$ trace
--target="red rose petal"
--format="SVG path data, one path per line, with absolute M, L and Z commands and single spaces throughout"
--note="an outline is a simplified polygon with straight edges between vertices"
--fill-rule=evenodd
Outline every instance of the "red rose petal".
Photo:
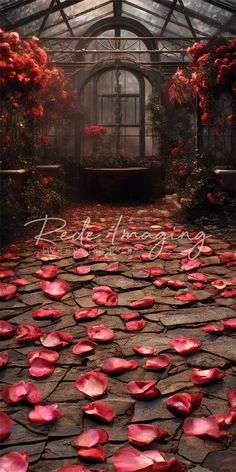
M 23 400 L 24 400 L 31 404 L 37 404 L 42 402 L 42 397 L 39 391 L 33 383 L 21 381 L 16 384 L 14 384 L 9 387 L 3 387 L 2 392 L 2 397 L 5 402 L 8 403 L 12 404 L 17 403 Z
M 157 385 L 157 381 L 153 380 L 149 381 L 130 381 L 127 385 L 127 390 L 129 394 L 138 399 L 149 399 L 156 398 L 160 396 L 160 392 L 157 388 L 156 385 Z
M 146 369 L 149 370 L 156 371 L 164 369 L 167 367 L 168 367 L 172 360 L 170 356 L 166 354 L 161 354 L 156 357 L 152 357 L 147 359 L 145 366 Z
M 2 299 L 6 300 L 6 301 L 11 299 L 15 296 L 16 292 L 16 286 L 12 284 L 4 283 L 0 283 L 0 299 Z
M 149 346 L 141 346 L 135 345 L 137 346 L 132 346 L 133 350 L 141 355 L 147 356 L 148 355 L 153 355 L 157 353 L 157 352 L 156 348 Z
M 114 272 L 118 270 L 119 268 L 119 263 L 117 262 L 113 262 L 115 263 L 111 263 L 110 266 L 109 264 L 106 270 L 109 272 Z
M 201 341 L 199 339 L 195 338 L 184 338 L 183 336 L 179 336 L 169 341 L 169 345 L 173 348 L 180 354 L 184 356 L 194 352 L 199 349 L 201 345 Z
M 186 302 L 193 302 L 197 300 L 197 297 L 192 293 L 188 291 L 189 292 L 182 292 L 176 295 L 175 298 L 176 300 Z
M 150 308 L 154 305 L 154 299 L 151 297 L 144 297 L 143 299 L 135 300 L 134 300 L 130 302 L 130 307 L 135 309 Z
M 153 280 L 153 284 L 158 288 L 165 288 L 163 287 L 167 286 L 167 280 L 163 279 L 158 278 L 160 279 L 155 279 Z
M 188 271 L 199 268 L 202 265 L 200 261 L 196 259 L 190 260 L 192 259 L 186 258 L 184 260 L 183 258 L 181 269 L 184 271 Z
M 183 426 L 184 434 L 187 436 L 192 436 L 203 437 L 207 436 L 212 437 L 217 439 L 226 434 L 224 431 L 221 431 L 218 423 L 214 417 L 213 415 L 212 415 L 208 417 L 192 418 L 186 418 L 184 421 Z
M 100 305 L 111 306 L 117 306 L 118 304 L 118 296 L 116 292 L 109 287 L 105 286 L 99 286 L 101 287 L 97 287 L 93 288 L 93 292 L 92 299 L 94 303 L 100 306 Z
M 41 424 L 49 424 L 53 423 L 59 419 L 59 418 L 64 415 L 59 411 L 58 410 L 58 404 L 52 404 L 48 405 L 36 405 L 33 410 L 29 413 L 28 418 L 32 423 Z
M 42 266 L 42 268 L 32 274 L 34 276 L 41 279 L 46 280 L 51 279 L 56 277 L 58 273 L 58 267 L 54 265 L 44 265 L 46 266 Z
M 192 395 L 187 393 L 177 393 L 166 399 L 165 402 L 168 409 L 175 414 L 185 416 L 191 414 L 194 405 L 195 406 L 199 406 L 201 402 L 202 398 L 201 394 Z
M 213 254 L 213 249 L 209 246 L 203 246 L 199 248 L 199 252 L 203 255 L 205 256 L 209 256 Z
M 121 316 L 119 317 L 125 321 L 129 321 L 137 318 L 140 316 L 139 312 L 133 311 L 135 312 L 130 312 L 119 315 Z
M 107 391 L 108 385 L 108 378 L 106 374 L 99 372 L 95 371 L 91 371 L 82 375 L 76 380 L 75 385 L 78 390 L 83 393 L 87 396 L 91 398 L 96 398 L 101 396 Z
M 230 405 L 230 406 L 235 408 L 236 406 L 236 388 L 232 389 L 230 389 L 227 393 L 227 399 Z
M 101 342 L 108 342 L 113 340 L 114 338 L 114 331 L 111 329 L 104 327 L 106 326 L 98 325 L 100 326 L 96 326 L 88 328 L 88 336 L 92 341 Z
M 28 455 L 26 451 L 21 453 L 22 452 L 15 451 L 6 454 L 0 457 L 0 470 L 3 472 L 27 472 L 29 463 L 28 462 Z
M 2 320 L 0 322 L 0 339 L 3 338 L 9 338 L 13 336 L 14 334 L 15 329 L 14 325 L 6 321 Z
M 230 298 L 235 296 L 236 294 L 236 287 L 235 289 L 233 288 L 229 288 L 220 293 L 220 297 L 226 298 Z
M 132 425 L 128 425 L 128 438 L 130 442 L 138 446 L 142 446 L 147 445 L 151 443 L 155 440 L 163 439 L 170 435 L 167 431 L 149 424 L 130 424 Z
M 167 274 L 167 273 L 163 268 L 159 267 L 153 267 L 149 268 L 144 268 L 143 271 L 147 273 L 148 273 L 149 277 L 158 277 L 158 276 Z
M 29 372 L 32 377 L 39 378 L 52 375 L 55 369 L 54 363 L 50 362 L 50 361 L 43 358 L 38 357 L 38 358 L 33 359 L 30 364 Z
M 87 404 L 81 407 L 81 411 L 82 409 L 86 414 L 94 416 L 99 419 L 105 422 L 110 422 L 114 419 L 115 415 L 115 413 L 112 408 L 102 401 L 98 400 Z
M 122 358 L 116 357 L 110 357 L 104 361 L 101 367 L 102 371 L 109 375 L 116 375 L 121 373 L 127 370 L 132 370 L 137 368 L 138 367 L 138 363 L 134 360 L 127 360 Z
M 92 352 L 96 349 L 96 344 L 91 341 L 87 340 L 80 340 L 73 348 L 73 353 L 77 355 L 81 355 L 88 354 Z
M 143 472 L 152 472 L 154 463 L 153 460 L 144 455 L 145 453 L 138 450 L 132 447 L 122 447 L 116 451 L 113 457 L 113 461 L 114 467 L 116 472 L 134 472 L 138 471 Z
M 106 454 L 104 449 L 102 446 L 98 445 L 97 447 L 85 448 L 80 448 L 77 454 L 81 459 L 89 460 L 99 462 L 105 462 L 106 460 Z
M 24 286 L 30 284 L 30 283 L 27 279 L 23 278 L 19 278 L 12 280 L 12 284 L 16 285 L 17 286 L 21 286 L 19 287 Z
M 44 359 L 52 363 L 56 362 L 59 358 L 59 353 L 55 351 L 47 349 L 37 349 L 30 351 L 28 354 L 29 363 L 32 363 L 32 361 L 38 358 Z
M 232 329 L 236 329 L 236 318 L 230 318 L 232 319 L 222 320 L 221 319 L 221 323 L 227 328 Z
M 6 352 L 2 352 L 4 353 L 0 353 L 0 368 L 5 367 L 7 364 L 9 360 L 9 354 Z
M 73 258 L 76 260 L 81 260 L 87 258 L 89 256 L 89 252 L 82 248 L 78 248 L 80 249 L 76 249 L 73 253 Z
M 199 385 L 204 384 L 210 382 L 214 380 L 220 380 L 225 376 L 225 372 L 221 370 L 218 368 L 205 369 L 201 369 L 193 368 L 192 371 L 191 377 L 191 381 L 195 384 Z
M 73 316 L 76 321 L 83 320 L 88 320 L 96 318 L 99 314 L 99 310 L 96 308 L 81 308 L 78 310 L 76 310 Z
M 186 282 L 179 280 L 173 280 L 171 279 L 167 281 L 168 288 L 169 287 L 173 289 L 176 289 L 185 287 L 187 286 Z M 189 292 L 184 292 L 187 293 Z
M 107 432 L 105 430 L 101 429 L 90 429 L 78 436 L 78 437 L 75 444 L 77 448 L 90 448 L 95 446 L 99 444 L 103 444 L 107 442 L 109 440 L 109 436 Z
M 6 439 L 10 434 L 11 429 L 14 423 L 8 416 L 8 415 L 3 412 L 0 412 L 0 441 L 2 441 Z
M 208 325 L 201 328 L 201 331 L 208 333 L 216 333 L 221 332 L 225 329 L 221 326 L 216 324 L 212 325 Z
M 60 349 L 72 343 L 73 341 L 73 337 L 70 333 L 66 332 L 53 331 L 41 337 L 41 343 L 44 347 L 49 348 L 53 348 Z
M 208 282 L 208 278 L 205 274 L 197 272 L 189 274 L 188 275 L 188 280 L 191 281 L 201 282 L 206 283 Z
M 73 270 L 73 274 L 74 273 L 78 275 L 85 275 L 90 273 L 91 271 L 91 267 L 89 266 L 80 266 L 76 268 Z
M 21 324 L 17 326 L 16 333 L 17 333 L 16 340 L 20 342 L 29 342 L 34 341 L 38 339 L 44 334 L 37 325 L 29 324 Z
M 46 318 L 52 319 L 56 319 L 60 318 L 62 314 L 62 310 L 51 309 L 47 308 L 42 308 L 32 312 L 32 317 L 35 319 L 48 319 Z
M 211 285 L 219 290 L 223 290 L 226 286 L 226 283 L 222 280 L 217 279 L 217 280 L 212 281 L 211 284 Z
M 136 320 L 127 322 L 125 328 L 126 331 L 139 331 L 143 329 L 147 324 L 147 321 L 142 319 L 140 320 Z
M 70 291 L 70 287 L 68 283 L 65 281 L 61 279 L 56 279 L 52 282 L 48 281 L 40 282 L 40 286 L 44 293 L 50 297 L 51 298 L 56 300 L 61 299 L 64 295 Z
M 7 277 L 11 277 L 15 276 L 15 274 L 13 270 L 9 269 L 2 269 L 4 270 L 0 270 L 0 279 L 7 278 Z

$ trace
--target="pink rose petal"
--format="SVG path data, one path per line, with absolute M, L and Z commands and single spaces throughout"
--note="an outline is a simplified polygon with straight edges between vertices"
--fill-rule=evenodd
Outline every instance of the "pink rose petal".
M 59 419 L 59 418 L 64 415 L 58 410 L 58 404 L 52 404 L 48 405 L 36 405 L 33 410 L 29 413 L 28 418 L 30 422 L 38 424 L 49 424 L 53 423 Z
M 29 463 L 28 460 L 28 455 L 26 451 L 24 452 L 13 451 L 13 452 L 8 453 L 0 457 L 0 471 L 3 472 L 27 472 Z
M 111 422 L 114 418 L 115 417 L 115 413 L 112 408 L 102 401 L 98 400 L 87 404 L 81 407 L 81 411 L 82 410 L 87 414 L 95 417 L 105 422 Z
M 101 429 L 90 429 L 78 436 L 78 437 L 75 444 L 77 448 L 90 448 L 95 446 L 99 444 L 103 444 L 109 441 L 109 437 L 108 433 L 105 430 Z
M 0 320 L 0 339 L 9 338 L 11 338 L 14 334 L 15 329 L 14 325 L 6 321 L 2 320 Z
M 101 342 L 108 342 L 113 340 L 114 338 L 114 331 L 111 329 L 101 325 L 102 326 L 98 325 L 100 326 L 96 326 L 88 328 L 88 336 L 92 341 Z
M 76 310 L 73 316 L 76 321 L 84 320 L 88 320 L 97 318 L 99 314 L 99 310 L 96 308 L 81 308 L 78 310 Z
M 6 352 L 2 352 L 4 353 L 0 353 L 0 368 L 2 368 L 6 366 L 9 360 L 9 354 Z
M 44 347 L 49 348 L 61 349 L 62 348 L 72 343 L 73 341 L 73 337 L 70 333 L 66 332 L 53 331 L 41 337 L 41 343 Z
M 218 368 L 205 369 L 201 369 L 193 368 L 192 371 L 191 377 L 191 381 L 195 384 L 199 385 L 203 384 L 208 383 L 214 380 L 220 380 L 225 377 L 225 372 L 221 370 Z
M 137 346 L 132 346 L 133 350 L 141 355 L 145 356 L 149 355 L 153 355 L 157 353 L 157 352 L 156 348 L 149 346 L 141 346 L 135 345 Z
M 201 345 L 201 341 L 199 339 L 195 338 L 186 338 L 182 336 L 178 336 L 170 341 L 169 345 L 173 348 L 180 354 L 184 356 L 194 352 L 199 349 Z
M 81 355 L 93 353 L 96 348 L 97 345 L 91 341 L 87 340 L 80 340 L 73 348 L 73 353 L 77 355 Z
M 150 380 L 152 381 L 130 381 L 127 385 L 127 390 L 130 395 L 135 398 L 140 399 L 149 399 L 156 398 L 160 396 L 160 391 L 156 388 L 157 382 L 158 381 L 154 380 Z
M 2 396 L 3 400 L 7 403 L 14 404 L 19 402 L 23 400 L 31 404 L 37 404 L 42 402 L 42 397 L 39 391 L 33 383 L 21 381 L 15 384 L 14 384 L 9 387 L 3 387 L 2 392 Z
M 43 265 L 42 268 L 32 274 L 32 275 L 36 277 L 44 280 L 48 280 L 56 277 L 58 273 L 58 267 L 54 265 Z
M 62 315 L 62 310 L 51 309 L 47 308 L 40 308 L 42 309 L 38 309 L 32 312 L 32 317 L 35 319 L 57 319 L 61 317 Z
M 232 319 L 221 320 L 221 323 L 227 328 L 232 329 L 236 329 L 236 318 L 230 318 Z
M 88 461 L 105 462 L 106 460 L 106 454 L 104 449 L 102 446 L 98 445 L 99 446 L 88 448 L 81 448 L 79 449 L 77 454 L 80 458 L 85 460 Z
M 2 299 L 6 301 L 12 299 L 16 294 L 16 286 L 12 284 L 4 283 L 0 283 L 0 299 Z
M 16 335 L 16 340 L 20 342 L 29 342 L 34 341 L 38 339 L 44 334 L 41 330 L 37 325 L 29 324 L 21 324 L 17 326 L 16 332 L 17 336 Z
M 161 354 L 156 357 L 152 357 L 147 359 L 145 366 L 146 369 L 149 370 L 155 371 L 162 370 L 169 366 L 172 360 L 170 356 L 166 354 Z
M 186 418 L 184 421 L 183 426 L 184 434 L 187 436 L 205 437 L 207 436 L 219 439 L 221 436 L 227 434 L 223 431 L 221 431 L 218 423 L 214 417 L 213 415 L 207 417 L 193 418 Z
M 93 288 L 93 292 L 92 299 L 94 303 L 100 306 L 100 305 L 111 306 L 117 306 L 118 304 L 118 296 L 116 292 L 109 287 L 105 286 L 101 286 Z
M 136 445 L 138 446 L 142 446 L 147 445 L 153 442 L 153 441 L 166 438 L 169 434 L 167 431 L 149 424 L 130 424 L 132 425 L 128 425 L 128 438 L 131 443 Z
M 40 286 L 44 293 L 50 297 L 50 298 L 58 300 L 62 298 L 66 293 L 70 292 L 70 288 L 69 284 L 65 281 L 61 279 L 56 279 L 52 282 L 48 281 L 40 282 Z
M 135 300 L 134 300 L 130 302 L 130 307 L 135 309 L 150 308 L 154 305 L 154 299 L 151 297 L 144 297 L 143 299 Z
M 127 370 L 132 370 L 137 368 L 138 367 L 138 363 L 134 360 L 127 360 L 122 358 L 116 357 L 108 357 L 103 363 L 101 367 L 102 371 L 109 375 L 117 375 Z
M 147 321 L 142 319 L 140 320 L 135 320 L 127 322 L 125 328 L 126 331 L 139 331 L 143 329 L 147 325 Z
M 75 385 L 78 390 L 83 393 L 87 396 L 91 398 L 96 398 L 102 396 L 107 391 L 108 385 L 108 378 L 106 374 L 99 372 L 95 371 L 91 371 L 82 375 L 76 380 Z
M 8 415 L 3 412 L 0 411 L 0 441 L 2 441 L 6 439 L 10 434 L 11 429 L 14 423 L 15 422 L 11 420 Z

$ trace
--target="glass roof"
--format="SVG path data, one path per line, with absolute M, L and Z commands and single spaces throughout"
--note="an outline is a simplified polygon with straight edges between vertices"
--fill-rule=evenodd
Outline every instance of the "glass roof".
M 17 29 L 25 35 L 29 36 L 34 34 L 42 37 L 57 36 L 76 36 L 86 34 L 86 30 L 98 21 L 109 18 L 113 18 L 122 25 L 122 20 L 128 19 L 130 21 L 134 20 L 147 28 L 150 33 L 157 36 L 175 37 L 186 37 L 207 36 L 222 32 L 229 35 L 236 35 L 236 0 L 112 0 L 0 0 L 0 24 L 9 30 Z

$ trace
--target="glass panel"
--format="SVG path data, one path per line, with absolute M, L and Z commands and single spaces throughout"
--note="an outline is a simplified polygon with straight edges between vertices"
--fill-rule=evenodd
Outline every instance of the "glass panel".
M 51 2 L 51 0 L 42 0 L 38 1 L 34 1 L 27 5 L 25 5 L 21 7 L 20 6 L 14 9 L 9 10 L 4 13 L 5 15 L 8 19 L 13 21 L 13 22 L 22 18 L 25 18 L 35 13 L 43 10 L 48 8 Z M 43 18 L 44 17 L 42 17 L 41 22 Z M 2 9 L 2 4 L 1 7 Z
M 200 13 L 220 23 L 227 21 L 227 20 L 232 14 L 232 13 L 226 10 L 220 8 L 207 2 L 208 1 L 198 0 L 199 1 L 193 0 L 183 0 L 184 6 L 195 11 Z

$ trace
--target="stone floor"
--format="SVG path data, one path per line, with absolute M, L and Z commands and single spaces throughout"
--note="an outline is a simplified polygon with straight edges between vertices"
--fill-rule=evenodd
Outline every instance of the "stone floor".
M 0 400 L 1 410 L 7 413 L 15 423 L 8 438 L 1 442 L 1 455 L 14 451 L 29 451 L 29 472 L 56 472 L 60 467 L 71 464 L 86 464 L 78 458 L 75 440 L 80 433 L 91 428 L 104 428 L 109 434 L 109 441 L 104 445 L 108 459 L 103 464 L 94 462 L 91 469 L 114 471 L 112 456 L 121 447 L 128 446 L 127 428 L 129 424 L 148 423 L 167 430 L 170 434 L 166 439 L 138 449 L 157 449 L 185 464 L 188 471 L 197 472 L 233 472 L 236 459 L 235 430 L 233 424 L 225 428 L 228 434 L 219 439 L 185 436 L 182 427 L 184 418 L 169 411 L 166 406 L 165 399 L 177 392 L 203 392 L 202 404 L 191 413 L 191 417 L 203 417 L 216 414 L 225 414 L 228 408 L 227 393 L 229 389 L 236 388 L 236 367 L 235 330 L 227 328 L 217 333 L 208 333 L 201 331 L 202 326 L 216 324 L 222 326 L 220 320 L 235 318 L 236 301 L 233 297 L 234 271 L 235 267 L 232 254 L 235 248 L 234 241 L 221 240 L 217 235 L 210 234 L 199 256 L 195 261 L 201 261 L 195 268 L 188 268 L 187 251 L 197 243 L 193 239 L 200 230 L 174 218 L 170 209 L 164 206 L 126 207 L 90 206 L 86 205 L 66 212 L 68 239 L 61 241 L 61 230 L 44 237 L 56 242 L 56 251 L 49 251 L 46 244 L 35 245 L 33 238 L 37 232 L 33 224 L 28 227 L 28 240 L 11 245 L 3 254 L 1 260 L 1 269 L 11 269 L 15 273 L 10 277 L 2 278 L 1 282 L 12 284 L 15 279 L 27 279 L 27 285 L 18 286 L 16 297 L 1 302 L 1 320 L 6 320 L 16 326 L 22 323 L 38 325 L 45 334 L 52 331 L 65 331 L 73 335 L 74 343 L 62 348 L 53 375 L 41 378 L 33 378 L 30 374 L 27 354 L 35 348 L 43 347 L 39 339 L 33 342 L 16 340 L 16 336 L 0 340 L 0 350 L 9 353 L 9 362 L 1 372 L 1 384 L 9 386 L 21 380 L 33 382 L 39 389 L 46 404 L 58 403 L 63 416 L 51 425 L 33 424 L 28 419 L 28 413 L 33 408 L 25 403 L 8 404 Z M 85 414 L 80 407 L 95 399 L 89 398 L 75 388 L 75 381 L 81 374 L 91 371 L 99 371 L 104 360 L 112 356 L 138 361 L 138 367 L 118 375 L 109 376 L 108 391 L 101 398 L 117 413 L 112 423 L 103 423 Z M 71 290 L 60 299 L 53 299 L 44 293 L 40 287 L 41 280 L 32 274 L 48 263 L 59 267 L 57 278 L 68 282 Z M 92 308 L 97 306 L 92 299 L 93 289 L 97 286 L 108 286 L 118 294 L 118 306 L 99 305 L 99 316 L 94 320 L 77 322 L 73 317 L 74 312 L 80 308 Z M 87 329 L 95 325 L 104 325 L 114 330 L 115 336 L 112 342 L 98 343 L 94 353 L 86 356 L 72 354 L 72 348 L 79 340 L 87 338 Z M 155 347 L 158 353 L 169 354 L 173 362 L 163 371 L 150 371 L 145 368 L 146 357 L 132 350 L 134 345 Z M 161 393 L 161 398 L 145 400 L 134 399 L 126 390 L 127 382 L 156 379 Z M 218 367 L 226 373 L 222 380 L 195 386 L 190 379 L 192 368 L 207 369 Z M 168 343 L 178 335 L 200 339 L 201 345 L 197 351 L 186 356 L 179 355 Z M 147 321 L 141 331 L 127 331 L 121 315 L 135 310 L 139 312 L 139 319 Z M 62 310 L 63 314 L 58 320 L 33 320 L 32 312 L 42 307 Z M 151 296 L 155 300 L 152 307 L 135 309 L 130 306 L 131 300 L 138 300 Z M 158 256 L 154 248 L 157 235 L 161 230 L 166 237 L 165 244 Z M 74 249 L 81 246 L 81 240 L 90 255 L 76 261 L 73 256 Z M 204 273 L 209 281 L 195 285 L 188 277 L 190 273 Z M 163 268 L 167 273 L 153 278 L 143 269 L 152 267 Z M 91 271 L 84 275 L 74 274 L 75 267 L 90 265 Z M 178 295 L 184 292 L 194 294 L 193 301 L 177 300 Z M 154 285 L 154 280 L 162 278 L 169 283 L 159 288 Z M 87 234 L 88 230 L 93 232 L 97 246 L 93 248 Z M 219 279 L 225 283 L 223 290 L 214 287 L 211 283 Z M 72 236 L 83 228 L 82 238 L 73 242 Z M 130 232 L 137 232 L 128 239 L 122 238 L 123 229 Z M 186 282 L 185 286 L 178 288 L 170 280 Z M 53 224 L 58 228 L 59 222 L 48 222 L 47 228 Z M 82 224 L 89 218 L 88 229 Z M 184 258 L 187 266 L 182 267 Z

